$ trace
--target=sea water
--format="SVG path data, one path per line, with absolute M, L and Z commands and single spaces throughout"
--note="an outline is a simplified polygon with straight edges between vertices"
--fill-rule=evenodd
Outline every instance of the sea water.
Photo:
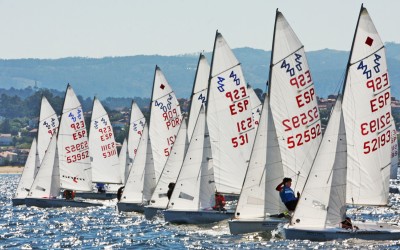
M 186 248 L 193 249 L 256 249 L 260 248 L 301 249 L 341 249 L 345 248 L 370 249 L 395 249 L 400 248 L 400 241 L 368 241 L 355 239 L 325 242 L 316 242 L 295 240 L 291 241 L 282 239 L 282 228 L 276 230 L 271 233 L 256 233 L 241 235 L 230 235 L 227 221 L 202 226 L 186 225 L 175 225 L 167 223 L 161 217 L 150 221 L 145 219 L 143 214 L 135 213 L 120 213 L 116 211 L 115 201 L 107 201 L 103 207 L 83 208 L 47 208 L 47 209 L 23 206 L 13 207 L 11 201 L 19 180 L 20 174 L 6 174 L 0 176 L 0 249 L 12 248 L 23 249 L 57 249 L 61 248 L 106 249 L 124 249 L 128 248 L 141 249 L 182 249 Z M 400 218 L 400 194 L 391 194 L 392 207 L 375 209 L 370 208 L 350 209 L 350 213 L 359 218 L 369 220 L 381 220 L 398 222 Z

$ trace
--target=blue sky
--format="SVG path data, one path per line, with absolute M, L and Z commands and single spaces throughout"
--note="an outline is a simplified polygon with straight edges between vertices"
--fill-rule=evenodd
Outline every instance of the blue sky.
M 283 13 L 308 51 L 318 50 L 328 48 L 349 51 L 361 3 L 367 8 L 384 42 L 400 42 L 400 14 L 400 1 L 396 0 L 275 0 L 157 0 L 71 0 L 67 1 L 55 0 L 0 0 L 0 59 L 25 58 L 58 58 L 75 56 L 90 57 L 145 55 L 173 55 L 212 50 L 215 32 L 218 28 L 232 48 L 251 47 L 266 50 L 271 50 L 272 36 L 276 7 Z

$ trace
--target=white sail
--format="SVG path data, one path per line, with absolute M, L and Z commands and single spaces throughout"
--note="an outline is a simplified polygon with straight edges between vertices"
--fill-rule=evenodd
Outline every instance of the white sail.
M 290 26 L 282 14 L 277 11 L 271 63 L 270 80 L 270 105 L 274 120 L 281 152 L 285 176 L 293 179 L 292 188 L 296 191 L 301 191 L 304 185 L 322 137 L 321 126 L 314 85 L 309 68 L 303 46 Z
M 357 26 L 347 72 L 343 104 L 343 109 L 346 128 L 348 147 L 347 193 L 346 197 L 349 204 L 386 205 L 388 201 L 389 187 L 389 178 L 391 162 L 391 93 L 384 46 L 366 9 L 362 8 Z
M 276 132 L 269 105 L 269 99 L 266 95 L 264 102 L 252 152 L 248 168 L 243 186 L 236 209 L 235 218 L 263 218 L 267 215 L 277 214 L 284 210 L 278 193 L 275 189 L 275 184 L 283 179 L 283 172 L 282 161 L 280 155 L 279 146 L 276 135 Z
M 125 184 L 129 174 L 130 169 L 132 165 L 132 163 L 130 160 L 128 152 L 128 144 L 126 139 L 125 138 L 121 148 L 119 156 L 120 172 L 120 173 L 122 180 L 122 184 Z
M 205 57 L 202 53 L 199 58 L 195 79 L 192 92 L 190 108 L 189 115 L 187 130 L 188 130 L 188 137 L 190 141 L 197 119 L 198 115 L 202 106 L 206 105 L 207 98 L 208 82 L 210 71 L 210 67 Z
M 119 169 L 119 162 L 114 134 L 109 117 L 106 111 L 99 100 L 95 96 L 94 100 L 90 126 L 89 143 L 89 153 L 91 162 L 92 174 L 92 182 L 109 183 L 114 183 L 118 184 L 123 182 L 122 181 Z
M 167 196 L 168 188 L 169 183 L 173 182 L 176 183 L 178 176 L 180 170 L 184 159 L 185 154 L 188 144 L 187 132 L 187 128 L 185 120 L 183 120 L 181 125 L 175 142 L 170 155 L 159 179 L 154 192 L 152 196 L 150 206 L 157 207 L 166 208 L 169 201 Z
M 208 92 L 207 111 L 207 122 L 209 130 L 212 148 L 216 186 L 217 190 L 224 193 L 234 193 L 239 194 L 243 184 L 244 178 L 254 139 L 254 127 L 252 115 L 252 109 L 249 96 L 247 90 L 246 82 L 244 78 L 240 64 L 224 39 L 221 34 L 217 32 L 215 40 Z
M 207 134 L 206 121 L 204 109 L 201 108 L 193 133 L 180 173 L 169 203 L 168 205 L 168 209 L 177 210 L 188 210 L 197 211 L 204 208 L 208 208 L 212 207 L 214 202 L 215 186 L 213 179 L 211 149 L 209 135 Z
M 156 180 L 158 180 L 162 170 L 171 151 L 172 146 L 176 138 L 182 119 L 181 110 L 177 99 L 175 95 L 160 69 L 156 66 L 153 88 L 150 119 L 149 130 L 149 135 L 152 142 L 152 150 L 154 158 L 154 164 L 156 176 Z
M 143 131 L 142 136 L 139 143 L 136 156 L 129 174 L 121 200 L 121 202 L 138 203 L 142 203 L 146 200 L 150 200 L 149 194 L 154 187 L 155 187 L 154 164 L 152 157 L 151 146 L 149 138 L 147 125 L 145 125 Z M 153 173 L 153 176 L 150 175 Z M 150 180 L 153 179 L 153 182 Z
M 136 103 L 136 102 L 132 101 L 130 119 L 128 137 L 128 150 L 130 161 L 133 162 L 136 155 L 137 150 L 138 146 L 146 121 L 144 116 L 142 112 Z
M 255 127 L 257 128 L 260 118 L 263 105 L 262 104 L 260 100 L 254 90 L 250 85 L 247 85 L 247 90 L 250 97 L 250 100 L 252 108 L 252 114 Z
M 92 186 L 91 169 L 89 155 L 89 145 L 87 137 L 87 132 L 82 108 L 80 103 L 71 86 L 68 85 L 66 92 L 62 114 L 60 124 L 57 144 L 59 149 L 58 154 L 60 165 L 61 188 L 82 191 L 92 191 Z
M 391 134 L 391 162 L 390 179 L 397 179 L 398 165 L 399 160 L 398 157 L 398 143 L 396 126 L 394 120 L 395 119 L 392 119 Z
M 59 162 L 59 158 L 57 152 L 57 139 L 55 135 L 54 135 L 51 140 L 42 162 L 41 166 L 36 176 L 28 195 L 29 198 L 54 198 L 58 196 L 60 192 L 60 181 Z
M 27 158 L 23 171 L 18 184 L 15 195 L 15 198 L 26 198 L 34 180 L 35 174 L 35 170 L 40 168 L 39 167 L 39 159 L 37 149 L 37 145 L 36 138 L 34 138 L 32 142 L 28 157 Z
M 293 227 L 307 227 L 324 228 L 328 226 L 333 227 L 337 227 L 344 219 L 346 211 L 346 167 L 347 163 L 346 140 L 346 135 L 341 103 L 343 98 L 339 97 L 334 107 L 317 155 L 304 189 L 293 216 L 292 223 Z
M 59 126 L 59 121 L 56 113 L 46 98 L 43 96 L 41 100 L 41 105 L 39 121 L 38 128 L 38 145 L 37 143 L 39 158 L 39 162 L 41 163 L 44 157 L 46 151 L 50 142 L 52 136 L 57 135 L 57 131 Z

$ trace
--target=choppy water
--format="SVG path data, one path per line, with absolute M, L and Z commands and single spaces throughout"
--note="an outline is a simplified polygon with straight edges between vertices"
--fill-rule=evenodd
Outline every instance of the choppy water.
M 115 209 L 115 203 L 108 202 L 105 207 L 87 208 L 74 208 L 52 209 L 30 208 L 23 206 L 13 207 L 11 200 L 19 180 L 19 175 L 0 175 L 0 249 L 9 248 L 26 249 L 89 248 L 98 249 L 123 249 L 127 248 L 142 249 L 156 248 L 161 249 L 180 249 L 184 248 L 197 249 L 246 249 L 269 248 L 293 249 L 304 248 L 321 249 L 342 248 L 395 249 L 400 248 L 400 241 L 386 241 L 382 242 L 355 240 L 334 241 L 328 242 L 290 241 L 281 239 L 279 230 L 272 235 L 264 233 L 258 233 L 239 236 L 230 235 L 227 222 L 205 226 L 192 226 L 172 225 L 161 219 L 147 221 L 142 214 L 132 213 L 126 213 L 118 214 Z M 357 213 L 360 218 L 373 220 L 400 221 L 400 194 L 390 196 L 393 206 L 389 208 L 352 210 L 352 213 Z

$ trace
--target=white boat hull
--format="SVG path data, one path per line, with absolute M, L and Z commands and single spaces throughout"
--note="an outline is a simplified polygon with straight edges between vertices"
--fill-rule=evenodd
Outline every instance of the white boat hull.
M 162 215 L 163 214 L 163 210 L 167 209 L 165 208 L 155 207 L 147 206 L 145 208 L 144 206 L 144 211 L 145 217 L 147 220 L 151 220 L 152 219 L 156 216 L 158 215 Z
M 75 197 L 78 197 L 84 199 L 88 199 L 105 200 L 109 200 L 118 198 L 116 193 L 101 193 L 85 192 L 79 193 L 81 192 L 77 192 L 76 194 L 75 192 Z
M 55 208 L 68 207 L 87 207 L 98 206 L 102 206 L 102 204 L 98 203 L 93 203 L 75 200 L 57 199 L 34 198 L 26 198 L 25 201 L 27 206 L 29 207 L 34 206 L 44 208 L 57 207 Z
M 267 218 L 265 219 L 236 219 L 230 220 L 228 221 L 229 225 L 230 233 L 233 234 L 243 234 L 247 233 L 260 232 L 271 231 L 277 228 L 278 224 L 282 223 L 286 223 L 289 221 L 285 218 Z
M 144 204 L 140 203 L 133 203 L 119 202 L 117 203 L 118 211 L 121 212 L 134 212 L 143 213 L 144 211 Z
M 165 221 L 172 223 L 183 224 L 203 224 L 212 223 L 228 219 L 234 216 L 234 212 L 229 212 L 223 211 L 225 212 L 213 211 L 188 211 L 168 210 L 164 210 L 164 215 Z
M 332 240 L 345 239 L 356 238 L 366 240 L 396 240 L 400 239 L 400 227 L 392 225 L 385 223 L 359 223 L 355 224 L 360 228 L 357 230 L 350 230 L 339 228 L 314 229 L 312 228 L 292 228 L 285 224 L 284 230 L 284 234 L 286 239 L 297 239 L 301 240 L 322 241 L 328 241 Z

